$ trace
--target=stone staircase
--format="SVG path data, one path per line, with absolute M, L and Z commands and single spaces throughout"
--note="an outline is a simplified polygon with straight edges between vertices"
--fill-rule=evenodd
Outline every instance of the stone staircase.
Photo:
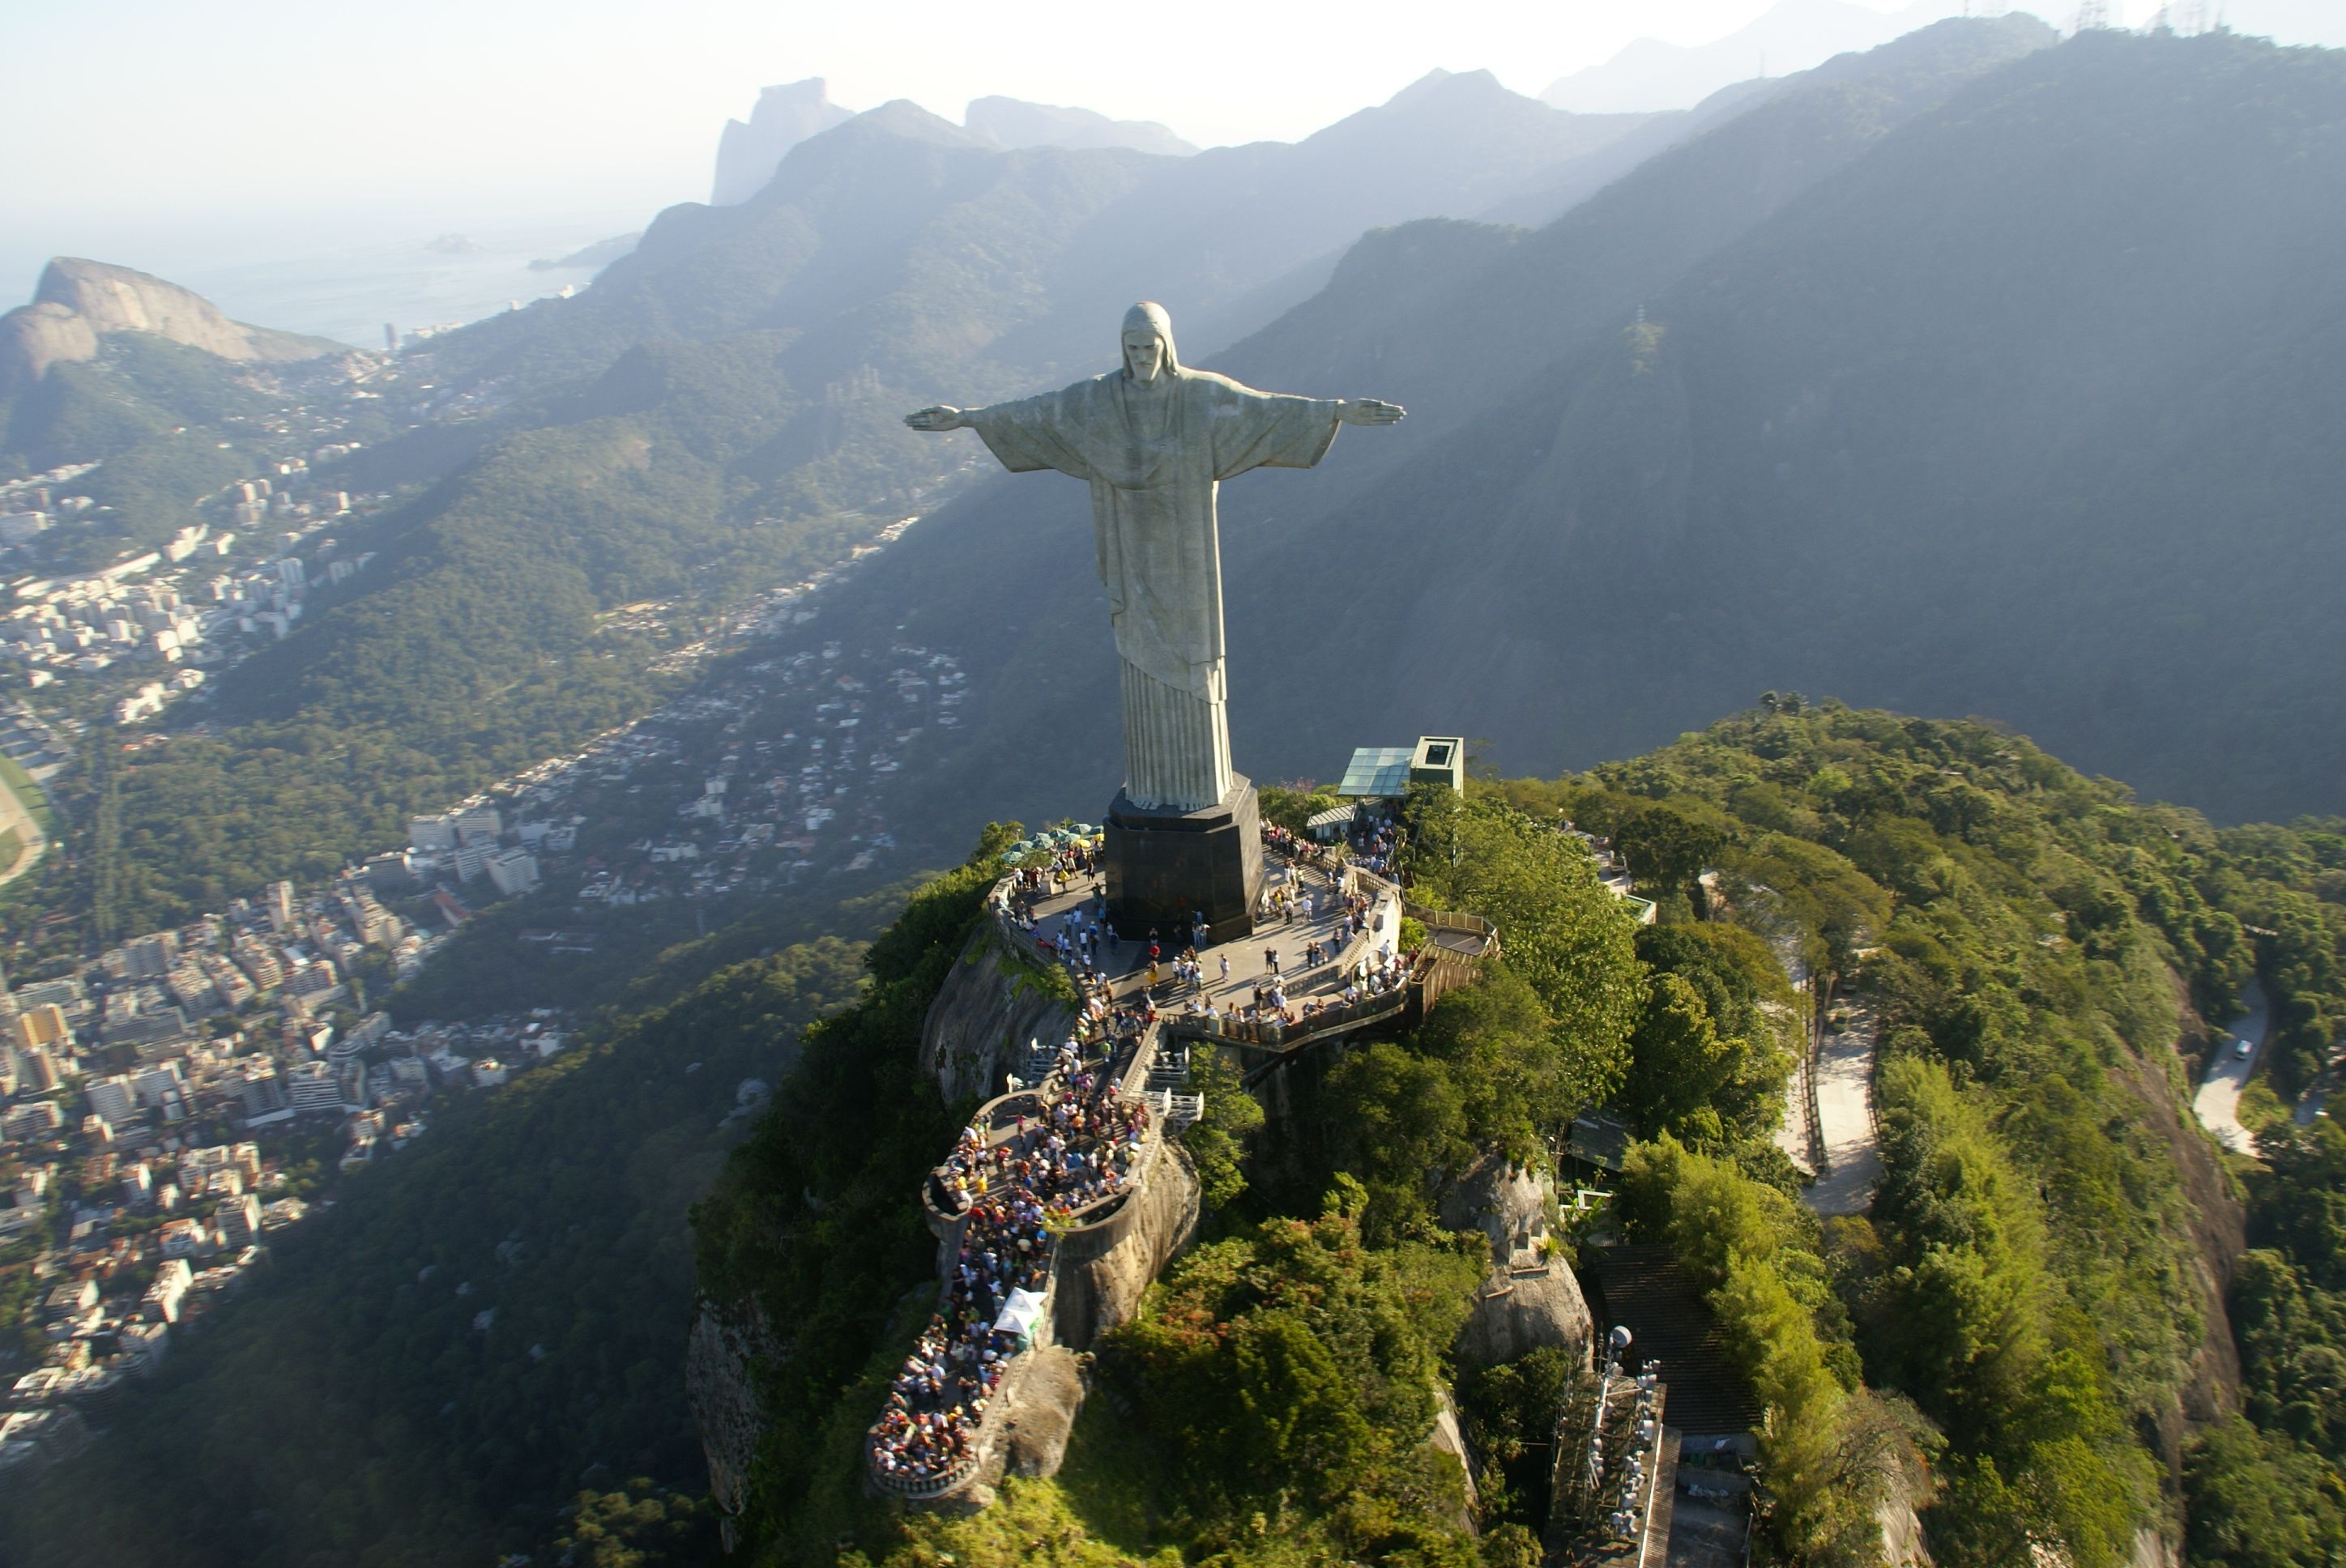
M 1143 1097 L 1153 1116 L 1158 1118 L 1168 1136 L 1198 1120 L 1203 1115 L 1204 1100 L 1202 1094 L 1176 1094 L 1169 1091 L 1152 1089 L 1145 1092 Z
M 1147 1078 L 1146 1088 L 1154 1091 L 1169 1091 L 1178 1089 L 1187 1082 L 1189 1071 L 1189 1051 L 1186 1044 L 1171 1041 L 1161 1041 L 1153 1056 Z

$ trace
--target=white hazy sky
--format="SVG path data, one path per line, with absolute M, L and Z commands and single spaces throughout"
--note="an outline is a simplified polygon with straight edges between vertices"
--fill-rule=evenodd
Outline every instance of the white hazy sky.
M 0 0 L 0 56 L 13 63 L 0 106 L 0 209 L 7 254 L 101 253 L 119 235 L 260 236 L 424 224 L 440 228 L 542 215 L 638 225 L 660 205 L 705 198 L 719 128 L 770 83 L 828 76 L 834 100 L 859 108 L 905 97 L 955 119 L 968 98 L 992 92 L 1164 122 L 1198 144 L 1296 137 L 1390 95 L 1432 68 L 1491 68 L 1511 87 L 1535 94 L 1558 76 L 1603 60 L 1637 36 L 1704 43 L 1752 20 L 1770 0 L 1354 0 L 1349 5 L 1225 0 L 1148 7 L 1086 0 Z M 2233 25 L 2291 41 L 2346 44 L 2346 0 L 2228 0 Z M 2122 18 L 2143 20 L 2156 0 L 2112 0 Z M 2043 5 L 2066 25 L 2076 0 Z

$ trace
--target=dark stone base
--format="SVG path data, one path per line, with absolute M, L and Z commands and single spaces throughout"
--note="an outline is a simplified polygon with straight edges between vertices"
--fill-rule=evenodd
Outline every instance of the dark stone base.
M 1109 811 L 1105 831 L 1105 878 L 1110 921 L 1121 937 L 1145 941 L 1151 927 L 1158 929 L 1169 954 L 1186 945 L 1193 914 L 1202 914 L 1209 927 L 1209 942 L 1234 940 L 1250 935 L 1265 879 L 1257 793 L 1249 779 L 1234 775 L 1231 789 L 1218 806 L 1187 813 L 1143 809 L 1120 790 Z

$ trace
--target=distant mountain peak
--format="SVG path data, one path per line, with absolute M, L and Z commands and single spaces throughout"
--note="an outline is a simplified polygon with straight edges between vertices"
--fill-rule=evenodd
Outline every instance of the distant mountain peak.
M 1435 67 L 1386 100 L 1386 107 L 1404 107 L 1440 96 L 1495 93 L 1514 96 L 1489 69 L 1458 72 Z
M 1868 50 L 1923 26 L 1964 12 L 1963 0 L 1914 0 L 1897 11 L 1884 12 L 1851 0 L 1777 0 L 1777 4 L 1745 26 L 1705 45 L 1681 46 L 1651 37 L 1637 38 L 1604 63 L 1559 78 L 1539 96 L 1553 107 L 1585 113 L 1671 110 L 1690 107 L 1721 88 L 1756 77 L 1782 76 L 1808 69 L 1842 53 Z
M 729 120 L 721 136 L 711 196 L 711 205 L 733 205 L 747 200 L 768 183 L 783 157 L 799 143 L 849 118 L 852 112 L 828 100 L 826 79 L 818 76 L 763 88 L 748 121 Z
M 965 110 L 964 123 L 970 135 L 982 142 L 1006 148 L 1048 146 L 1079 150 L 1114 148 L 1169 156 L 1188 156 L 1198 150 L 1162 124 L 1150 121 L 1115 120 L 1090 109 L 1035 104 L 998 95 L 972 100 Z
M 912 100 L 900 98 L 889 101 L 852 117 L 850 123 L 860 127 L 877 130 L 909 139 L 959 146 L 979 145 L 979 138 Z
M 342 345 L 232 321 L 206 298 L 178 285 L 129 268 L 77 258 L 53 259 L 42 272 L 32 303 L 0 316 L 0 396 L 38 382 L 52 364 L 95 359 L 102 339 L 116 332 L 145 332 L 237 362 L 286 362 L 337 351 Z

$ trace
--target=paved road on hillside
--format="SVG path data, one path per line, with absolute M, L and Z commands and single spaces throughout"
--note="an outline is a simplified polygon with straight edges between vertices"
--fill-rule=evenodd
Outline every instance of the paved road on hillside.
M 2259 986 L 2252 980 L 2241 998 L 2248 1011 L 2221 1034 L 2207 1073 L 2195 1096 L 2194 1110 L 2203 1126 L 2234 1153 L 2253 1153 L 2253 1137 L 2238 1119 L 2239 1098 L 2266 1039 L 2269 1021 L 2267 1003 Z M 2237 1049 L 2239 1040 L 2249 1043 L 2250 1054 L 2243 1057 Z
M 1821 1127 L 1829 1170 L 1805 1191 L 1810 1207 L 1823 1217 L 1865 1213 L 1883 1171 L 1872 1103 L 1874 1057 L 1880 1031 L 1872 1009 L 1853 1001 L 1844 1003 L 1848 1019 L 1839 1031 L 1827 1033 L 1819 1056 L 1816 1086 Z

